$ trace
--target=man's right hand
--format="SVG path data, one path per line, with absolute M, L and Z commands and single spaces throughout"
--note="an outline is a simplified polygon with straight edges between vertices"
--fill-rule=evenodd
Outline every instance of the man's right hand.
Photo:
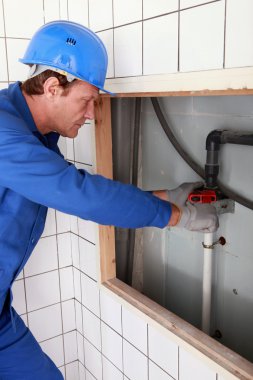
M 188 203 L 180 209 L 181 214 L 178 219 L 178 222 L 173 226 L 184 228 L 191 231 L 208 232 L 215 232 L 219 226 L 219 222 L 217 214 L 215 207 L 210 204 L 194 204 Z

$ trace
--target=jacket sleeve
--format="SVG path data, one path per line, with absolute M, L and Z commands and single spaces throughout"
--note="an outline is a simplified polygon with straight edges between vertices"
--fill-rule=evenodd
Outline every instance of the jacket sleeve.
M 125 185 L 98 175 L 92 175 L 83 170 L 78 170 L 75 166 L 70 164 L 57 154 L 44 146 L 36 137 L 23 127 L 21 121 L 8 116 L 10 128 L 6 128 L 2 118 L 0 128 L 0 185 L 13 190 L 32 201 L 60 211 L 102 224 L 130 228 L 135 228 L 147 226 L 151 226 L 163 228 L 167 225 L 171 214 L 171 204 L 162 200 L 131 185 Z

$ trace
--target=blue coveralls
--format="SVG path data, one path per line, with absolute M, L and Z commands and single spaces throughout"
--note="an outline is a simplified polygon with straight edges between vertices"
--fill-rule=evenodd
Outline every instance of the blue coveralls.
M 51 380 L 62 379 L 62 375 L 51 360 L 44 354 L 36 340 L 11 305 L 12 298 L 11 287 L 14 281 L 25 265 L 43 231 L 48 207 L 105 225 L 133 228 L 148 226 L 165 227 L 170 219 L 171 211 L 170 204 L 157 198 L 130 185 L 124 185 L 118 182 L 110 180 L 98 175 L 91 175 L 83 170 L 78 170 L 64 159 L 57 146 L 59 135 L 54 132 L 44 136 L 40 134 L 34 122 L 29 109 L 20 89 L 20 82 L 9 85 L 8 89 L 0 91 L 0 380 Z

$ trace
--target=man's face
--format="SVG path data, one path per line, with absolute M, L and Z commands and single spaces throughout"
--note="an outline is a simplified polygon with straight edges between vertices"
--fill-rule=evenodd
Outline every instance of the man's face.
M 79 128 L 84 124 L 86 120 L 90 120 L 94 119 L 94 103 L 98 98 L 98 89 L 94 86 L 86 82 L 78 80 L 70 87 L 69 92 L 65 95 L 61 94 L 57 99 L 52 110 L 51 118 L 52 124 L 51 129 L 57 132 L 61 135 L 65 137 L 73 138 L 77 136 Z

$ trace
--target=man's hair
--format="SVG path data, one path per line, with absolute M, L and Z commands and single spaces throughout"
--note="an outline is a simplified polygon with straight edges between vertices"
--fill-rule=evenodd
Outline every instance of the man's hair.
M 63 87 L 64 90 L 63 95 L 67 95 L 69 91 L 69 89 L 75 81 L 75 80 L 71 82 L 68 82 L 66 76 L 51 70 L 45 70 L 45 71 L 33 77 L 28 79 L 22 83 L 21 88 L 27 95 L 42 95 L 44 92 L 43 86 L 46 80 L 51 77 L 55 77 L 59 80 L 59 85 Z

